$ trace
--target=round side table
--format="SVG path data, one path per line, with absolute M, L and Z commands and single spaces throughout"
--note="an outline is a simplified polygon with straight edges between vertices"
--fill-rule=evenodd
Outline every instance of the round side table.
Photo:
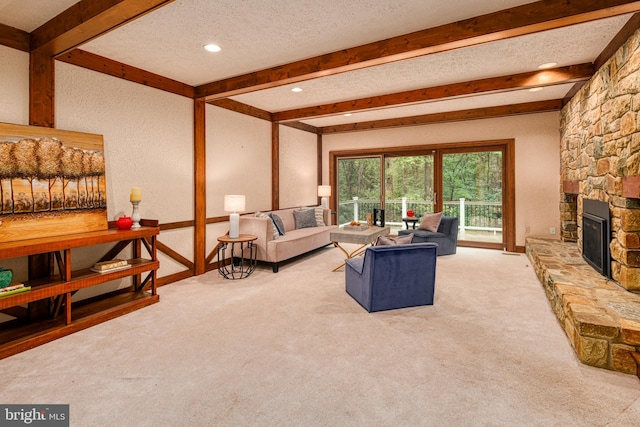
M 220 275 L 227 279 L 242 279 L 248 277 L 254 271 L 257 264 L 257 247 L 254 243 L 258 236 L 247 234 L 242 234 L 237 238 L 231 238 L 227 235 L 221 236 L 216 239 L 220 242 L 221 246 L 218 252 L 218 270 Z M 227 254 L 230 256 L 229 264 L 226 264 Z
M 417 217 L 405 217 L 402 219 L 405 224 L 407 231 L 409 228 L 409 224 L 411 224 L 413 230 L 414 229 L 416 228 L 416 223 L 420 221 L 421 220 Z

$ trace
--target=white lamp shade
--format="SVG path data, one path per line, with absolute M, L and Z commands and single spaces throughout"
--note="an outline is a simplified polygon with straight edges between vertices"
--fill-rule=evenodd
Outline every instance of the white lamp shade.
M 321 197 L 330 197 L 331 195 L 331 186 L 329 185 L 319 185 L 318 188 L 318 196 Z
M 245 210 L 245 195 L 225 195 L 224 200 L 224 212 L 237 212 Z

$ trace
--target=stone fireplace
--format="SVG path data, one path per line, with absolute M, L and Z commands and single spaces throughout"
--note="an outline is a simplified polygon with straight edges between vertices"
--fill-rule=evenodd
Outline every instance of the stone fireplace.
M 589 365 L 634 374 L 640 378 L 640 31 L 636 31 L 616 53 L 595 74 L 562 109 L 560 124 L 561 185 L 560 190 L 561 240 L 528 238 L 526 244 L 527 254 L 551 304 L 580 361 Z M 592 258 L 606 260 L 609 268 L 598 268 L 584 260 L 586 250 L 598 252 Z M 585 230 L 588 240 L 590 232 L 592 240 L 583 248 Z
M 640 292 L 640 81 L 640 33 L 636 31 L 618 51 L 571 100 L 563 109 L 561 115 L 561 238 L 567 242 L 575 242 L 582 249 L 584 201 L 588 199 L 609 203 L 611 231 L 609 242 L 611 258 L 611 278 L 629 291 Z

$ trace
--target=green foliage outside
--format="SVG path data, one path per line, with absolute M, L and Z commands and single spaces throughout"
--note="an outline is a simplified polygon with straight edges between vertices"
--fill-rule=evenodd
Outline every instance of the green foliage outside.
M 463 198 L 470 202 L 500 202 L 502 198 L 502 152 L 470 152 L 472 153 L 443 154 L 443 200 L 456 202 Z M 407 197 L 407 209 L 413 209 L 420 214 L 431 209 L 434 191 L 434 157 L 430 155 L 416 156 L 386 157 L 384 166 L 385 200 L 388 221 L 399 221 L 401 215 L 399 202 L 403 197 Z M 342 224 L 353 219 L 353 204 L 343 204 L 352 201 L 354 196 L 359 198 L 358 203 L 361 219 L 375 208 L 380 208 L 380 197 L 381 157 L 342 159 L 338 161 L 338 180 L 339 220 Z
M 462 198 L 471 201 L 500 202 L 502 198 L 502 157 L 501 152 L 476 152 L 472 153 L 443 154 L 443 196 L 445 201 L 456 201 Z
M 500 201 L 502 196 L 502 157 L 500 152 L 472 152 L 472 153 L 443 154 L 443 195 L 445 201 L 455 201 L 463 197 L 471 201 Z M 385 199 L 402 199 L 431 201 L 434 190 L 433 183 L 433 156 L 420 156 L 390 157 L 385 158 Z M 351 201 L 354 196 L 364 199 L 380 199 L 380 158 L 341 159 L 338 163 L 339 192 L 339 201 Z

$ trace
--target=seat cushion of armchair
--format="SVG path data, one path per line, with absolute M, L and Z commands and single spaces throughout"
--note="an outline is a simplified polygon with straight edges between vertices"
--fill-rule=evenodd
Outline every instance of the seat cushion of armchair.
M 407 235 L 413 233 L 415 238 L 415 236 L 422 238 L 435 237 L 439 237 L 443 238 L 448 237 L 448 235 L 440 232 L 433 232 L 425 230 L 421 230 L 417 229 L 415 230 L 402 230 L 397 234 L 402 235 Z
M 400 230 L 397 235 L 407 235 L 413 233 L 414 235 L 412 243 L 419 243 L 430 242 L 438 244 L 438 256 L 443 255 L 455 254 L 457 249 L 458 218 L 454 217 L 447 217 L 443 216 L 437 231 L 433 232 L 419 229 L 413 230 Z

